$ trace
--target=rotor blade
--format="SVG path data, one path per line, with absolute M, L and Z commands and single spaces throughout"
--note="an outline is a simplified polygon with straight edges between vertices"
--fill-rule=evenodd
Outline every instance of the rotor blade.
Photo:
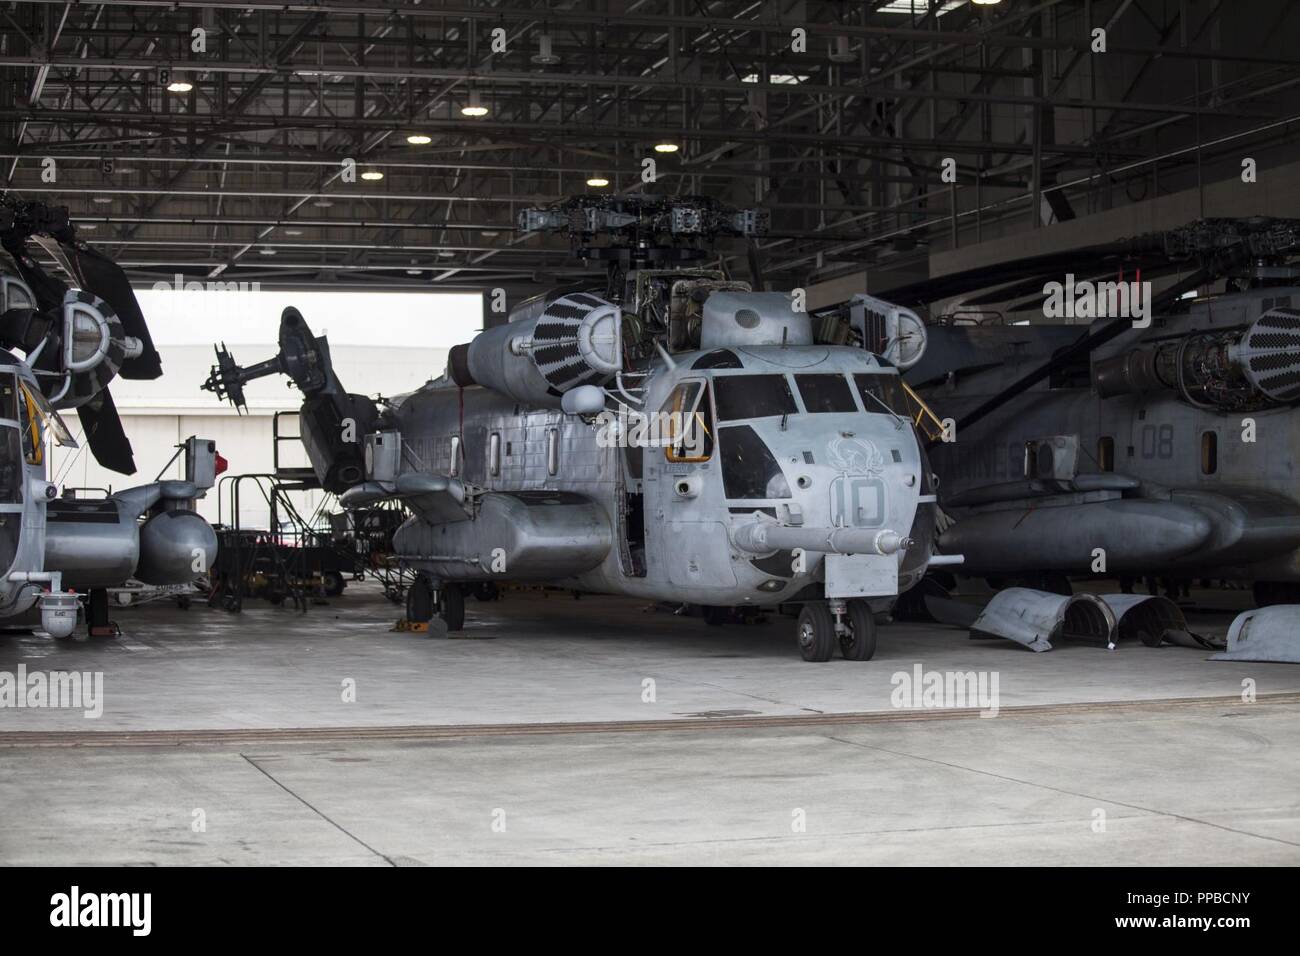
M 114 261 L 83 242 L 60 244 L 70 263 L 72 273 L 81 288 L 102 298 L 116 311 L 126 335 L 139 339 L 143 346 L 143 353 L 137 358 L 124 360 L 119 373 L 123 379 L 148 380 L 159 378 L 162 373 L 160 357 L 154 346 L 147 324 L 125 273 Z
M 125 433 L 110 393 L 104 390 L 94 401 L 76 408 L 84 430 L 84 434 L 94 458 L 103 467 L 125 475 L 134 474 L 136 470 L 131 443 Z

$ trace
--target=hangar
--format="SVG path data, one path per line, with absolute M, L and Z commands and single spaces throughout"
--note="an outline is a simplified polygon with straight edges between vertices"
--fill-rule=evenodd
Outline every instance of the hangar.
M 0 235 L 5 249 L 0 364 L 0 625 L 0 864 L 85 866 L 484 865 L 1294 865 L 1300 858 L 1300 495 L 1294 473 L 1300 381 L 1300 7 L 1282 0 L 386 0 L 20 0 L 0 5 Z

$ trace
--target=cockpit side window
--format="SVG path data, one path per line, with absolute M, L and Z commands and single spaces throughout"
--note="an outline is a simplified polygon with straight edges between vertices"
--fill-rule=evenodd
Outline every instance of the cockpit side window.
M 833 413 L 856 412 L 857 408 L 847 380 L 843 374 L 799 374 L 794 377 L 808 413 Z M 877 410 L 869 407 L 868 411 Z
M 714 394 L 719 422 L 749 420 L 758 418 L 797 414 L 797 407 L 785 374 L 747 374 L 743 375 L 716 375 L 713 380 Z
M 872 373 L 860 373 L 853 376 L 856 385 L 860 393 L 864 409 L 869 413 L 887 413 L 882 404 L 890 411 L 910 418 L 910 411 L 901 378 L 896 374 Z
M 19 420 L 18 405 L 18 389 L 16 380 L 12 374 L 2 374 L 0 378 L 0 419 Z
M 671 462 L 703 462 L 711 459 L 713 448 L 713 419 L 706 384 L 703 380 L 687 380 L 678 384 L 670 394 L 661 409 L 661 419 L 658 427 L 665 449 L 665 458 Z
M 22 443 L 25 460 L 30 465 L 40 465 L 43 460 L 43 440 L 42 413 L 26 388 L 21 390 L 20 407 L 20 422 L 22 430 Z

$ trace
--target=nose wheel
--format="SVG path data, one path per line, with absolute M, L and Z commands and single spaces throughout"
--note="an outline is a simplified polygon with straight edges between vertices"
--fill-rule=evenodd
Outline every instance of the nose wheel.
M 874 615 L 868 603 L 862 600 L 847 601 L 846 613 L 842 615 L 843 632 L 837 635 L 842 656 L 847 660 L 856 661 L 866 661 L 871 659 L 874 654 L 876 646 L 876 625 Z
M 836 644 L 836 634 L 834 618 L 829 609 L 824 603 L 805 604 L 798 616 L 796 627 L 796 634 L 801 655 L 806 662 L 825 662 L 832 657 Z
M 803 659 L 810 662 L 825 662 L 832 657 L 837 646 L 845 660 L 858 661 L 870 660 L 876 649 L 876 626 L 874 616 L 869 604 L 861 599 L 845 602 L 836 602 L 837 606 L 818 603 L 806 604 L 800 611 L 796 626 L 797 642 Z

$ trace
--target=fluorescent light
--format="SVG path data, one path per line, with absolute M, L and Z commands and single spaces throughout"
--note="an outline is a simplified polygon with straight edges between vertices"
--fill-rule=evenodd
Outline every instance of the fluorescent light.
M 406 270 L 407 275 L 418 276 L 422 274 L 422 270 L 415 268 L 410 268 Z
M 188 93 L 194 88 L 190 82 L 182 80 L 174 80 L 166 86 L 168 91 L 174 93 Z
M 432 142 L 430 135 L 414 133 L 407 136 L 406 139 L 407 143 L 413 145 L 427 145 Z
M 319 208 L 328 208 L 333 205 L 332 201 L 326 198 L 322 197 L 314 200 L 313 205 Z
M 664 142 L 654 145 L 654 151 L 661 153 L 674 153 L 678 151 L 679 147 L 677 144 L 668 142 Z
M 276 255 L 276 250 L 272 248 L 264 248 L 266 247 L 258 249 L 260 254 L 266 256 L 272 256 Z
M 769 82 L 774 85 L 795 85 L 807 82 L 810 76 L 806 75 L 774 74 L 769 77 Z M 762 77 L 756 73 L 742 76 L 742 82 L 747 83 L 758 83 L 762 81 Z
M 76 222 L 76 228 L 82 230 L 92 231 L 97 228 L 97 224 L 92 222 L 84 222 L 86 223 Z
M 284 232 L 285 236 L 295 237 L 303 235 L 303 231 L 300 229 L 285 229 Z
M 586 184 L 590 187 L 601 188 L 609 185 L 608 179 L 598 176 L 593 176 L 586 181 Z
M 92 198 L 92 202 L 102 205 L 107 205 L 113 202 L 113 197 L 109 196 L 96 196 Z
M 360 174 L 362 180 L 369 181 L 381 181 L 384 177 L 384 173 L 377 170 L 368 170 Z
M 875 13 L 906 15 L 911 15 L 915 12 L 924 15 L 929 8 L 929 3 L 921 0 L 892 0 L 884 6 L 876 9 Z M 960 8 L 965 4 L 966 0 L 946 0 L 938 8 L 939 16 Z M 999 0 L 992 0 L 993 3 Z

